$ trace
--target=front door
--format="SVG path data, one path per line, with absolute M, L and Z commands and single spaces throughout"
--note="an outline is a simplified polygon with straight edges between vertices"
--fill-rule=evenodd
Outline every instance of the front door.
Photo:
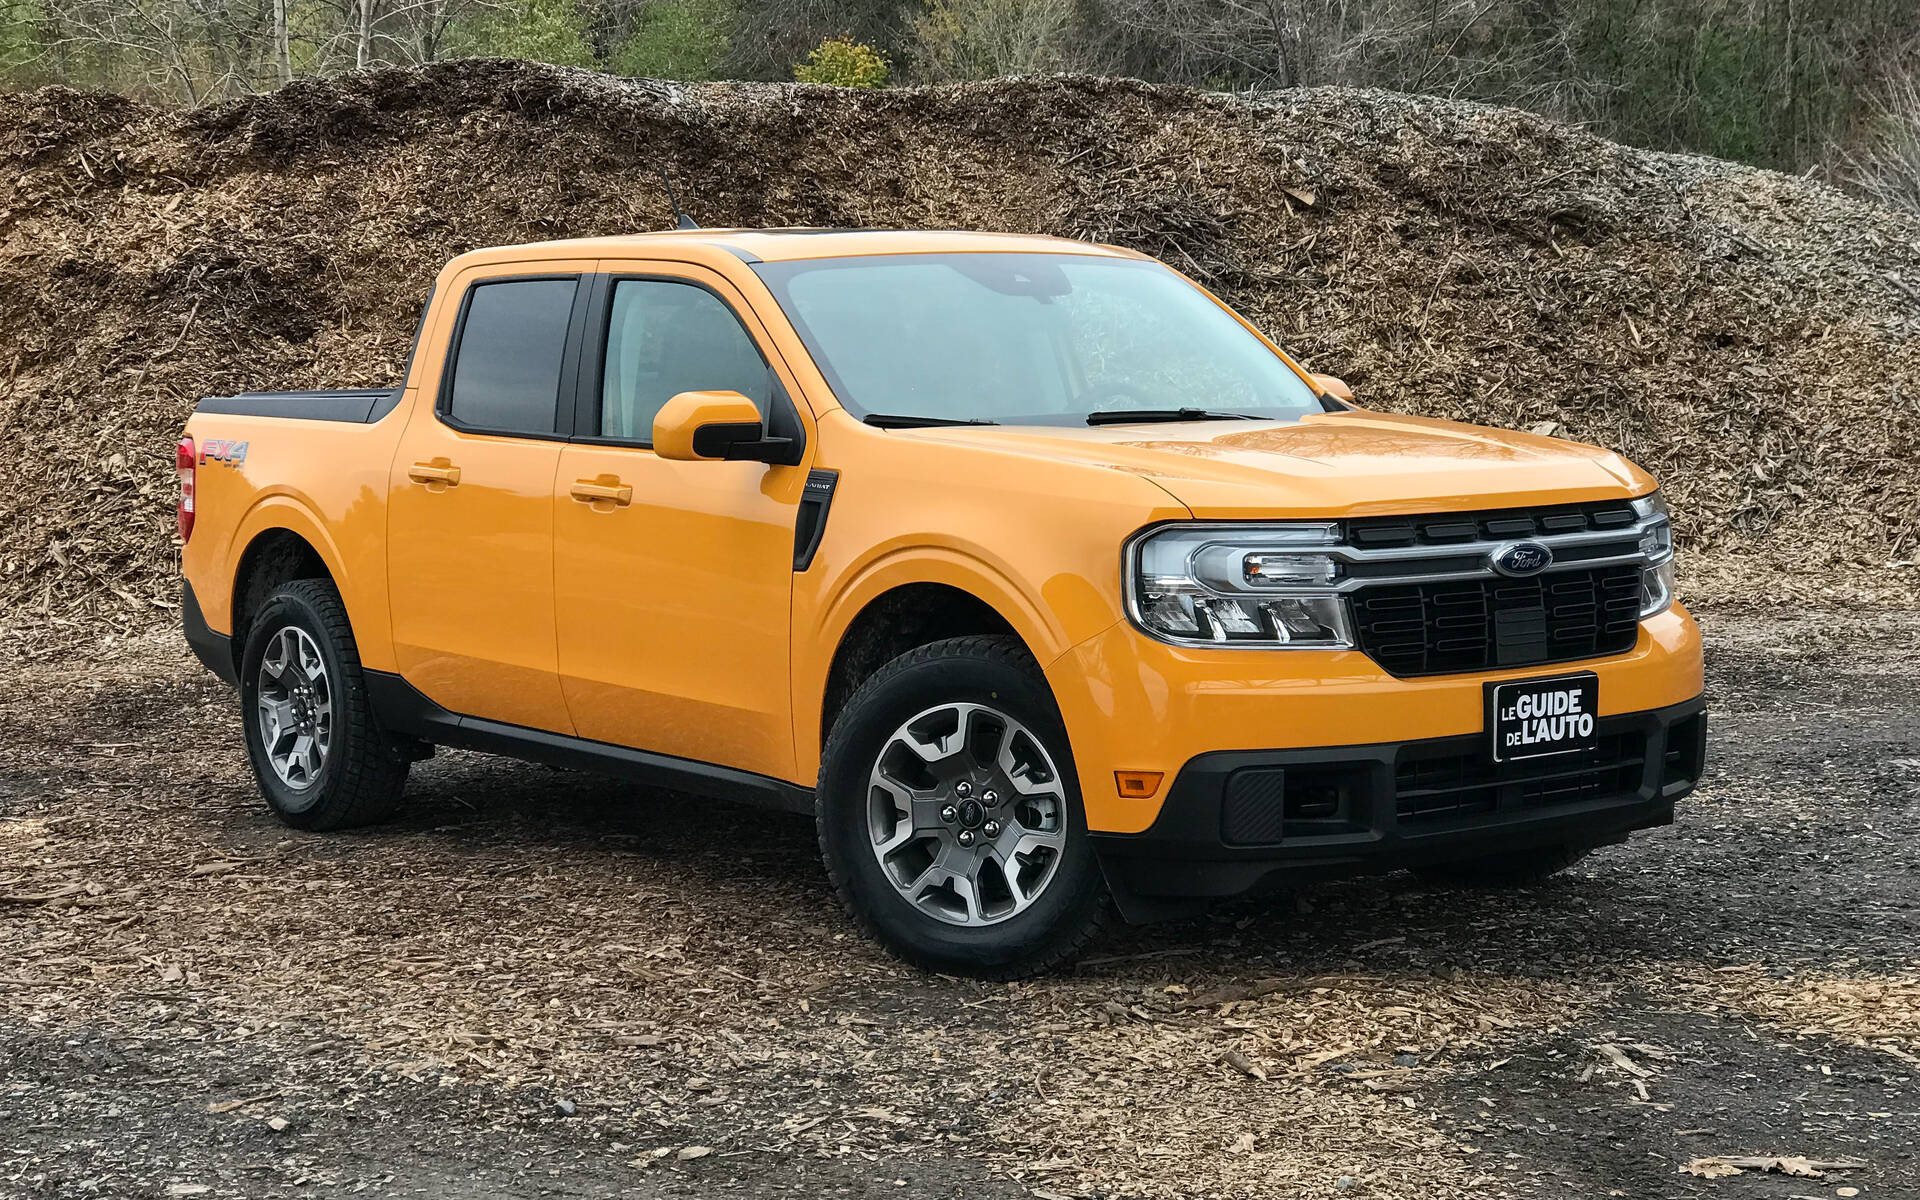
M 392 625 L 399 671 L 415 687 L 448 711 L 554 732 L 573 731 L 555 662 L 553 590 L 553 486 L 572 410 L 560 402 L 573 314 L 584 303 L 592 262 L 479 268 L 464 278 L 441 377 L 421 381 L 436 403 L 415 406 L 390 473 L 388 546 Z
M 733 390 L 752 398 L 765 417 L 792 392 L 748 308 L 722 278 L 689 265 L 602 263 L 608 278 L 589 318 L 579 380 L 580 400 L 575 440 L 562 450 L 553 490 L 558 671 L 575 730 L 583 737 L 778 777 L 790 777 L 794 761 L 788 676 L 794 525 L 807 468 L 746 462 L 663 460 L 650 449 L 654 415 L 673 395 L 690 390 Z

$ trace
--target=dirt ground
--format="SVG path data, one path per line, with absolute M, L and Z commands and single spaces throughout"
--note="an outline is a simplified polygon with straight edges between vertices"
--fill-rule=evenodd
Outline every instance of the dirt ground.
M 1672 826 L 1599 853 L 1553 885 L 1509 895 L 1432 891 L 1400 875 L 1228 907 L 1200 920 L 1120 931 L 1070 976 L 993 986 L 905 970 L 853 934 L 822 879 L 807 822 L 500 760 L 446 753 L 417 769 L 401 819 L 367 834 L 308 836 L 281 829 L 254 795 L 239 747 L 234 700 L 163 630 L 73 658 L 0 665 L 0 1196 L 391 1196 L 1492 1197 L 1916 1197 L 1920 1180 L 1920 614 L 1808 613 L 1789 619 L 1709 613 L 1712 777 Z M 1783 1156 L 1782 1168 L 1713 1176 L 1712 1156 Z

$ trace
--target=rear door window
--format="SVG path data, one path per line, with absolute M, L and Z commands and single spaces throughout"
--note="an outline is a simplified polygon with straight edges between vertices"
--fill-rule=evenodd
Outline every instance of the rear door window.
M 615 283 L 609 313 L 600 414 L 600 437 L 651 444 L 654 418 L 671 397 L 686 391 L 735 391 L 749 398 L 765 417 L 773 387 L 773 374 L 736 315 L 717 295 L 695 284 L 657 279 L 622 279 Z
M 538 435 L 556 433 L 561 374 L 577 278 L 488 281 L 470 288 L 451 367 L 447 412 L 455 424 L 474 429 Z

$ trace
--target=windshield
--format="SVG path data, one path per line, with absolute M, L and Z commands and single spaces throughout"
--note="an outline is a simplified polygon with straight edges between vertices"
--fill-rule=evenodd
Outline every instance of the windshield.
M 755 269 L 767 284 L 844 406 L 858 417 L 1082 425 L 1092 415 L 1199 413 L 1289 419 L 1325 410 L 1310 385 L 1235 317 L 1159 262 L 1081 255 L 998 253 L 846 257 L 756 264 Z

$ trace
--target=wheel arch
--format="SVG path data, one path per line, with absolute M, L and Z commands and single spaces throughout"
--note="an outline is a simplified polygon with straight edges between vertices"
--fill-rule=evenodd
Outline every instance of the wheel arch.
M 245 646 L 251 616 L 273 588 L 298 579 L 326 579 L 344 594 L 344 580 L 336 550 L 317 522 L 312 521 L 297 505 L 289 504 L 263 505 L 253 511 L 235 542 L 242 549 L 234 556 L 228 591 L 232 650 L 236 666 Z
M 795 737 L 802 776 L 818 773 L 821 752 L 838 713 L 860 683 L 890 660 L 931 641 L 987 633 L 1015 637 L 1042 668 L 1068 651 L 1072 638 L 1033 597 L 1033 589 L 1022 588 L 993 567 L 947 547 L 921 547 L 916 551 L 887 555 L 852 578 L 827 607 L 828 616 L 805 642 L 832 649 L 795 672 Z
M 859 685 L 888 662 L 918 647 L 953 637 L 988 634 L 1014 637 L 1040 661 L 1034 642 L 995 605 L 954 583 L 920 580 L 895 583 L 848 607 L 851 613 L 839 625 L 824 678 L 818 682 L 817 705 L 809 710 L 818 714 L 811 760 L 817 764 L 819 747 L 823 746 L 837 716 Z

